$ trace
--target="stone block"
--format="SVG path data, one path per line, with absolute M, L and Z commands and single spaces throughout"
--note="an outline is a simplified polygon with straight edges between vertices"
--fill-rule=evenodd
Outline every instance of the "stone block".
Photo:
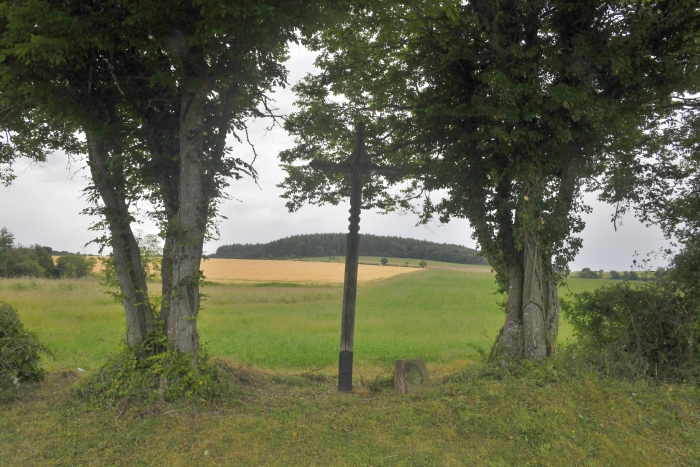
M 405 394 L 417 394 L 430 385 L 429 374 L 423 359 L 403 359 L 395 361 L 394 370 L 394 387 L 396 391 Z

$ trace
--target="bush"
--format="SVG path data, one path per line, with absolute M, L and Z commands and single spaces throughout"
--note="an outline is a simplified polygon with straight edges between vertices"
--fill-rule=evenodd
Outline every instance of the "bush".
M 422 268 L 426 268 L 427 266 L 427 262 L 423 260 L 419 262 L 419 266 Z
M 80 255 L 70 254 L 69 255 L 61 256 L 56 260 L 56 267 L 58 274 L 62 278 L 70 278 L 77 279 L 85 276 L 92 271 L 96 262 L 94 258 Z
M 93 403 L 115 403 L 126 404 L 160 400 L 171 401 L 186 399 L 209 402 L 230 392 L 230 387 L 223 374 L 211 361 L 205 350 L 200 346 L 196 367 L 188 354 L 166 350 L 166 337 L 160 332 L 155 332 L 146 338 L 144 344 L 138 348 L 130 348 L 124 342 L 120 351 L 110 356 L 107 361 L 97 372 L 86 377 L 80 385 L 77 391 L 78 396 Z
M 684 272 L 681 258 L 676 257 L 676 269 L 670 271 L 661 278 L 633 286 L 627 281 L 593 291 L 577 294 L 571 302 L 562 302 L 562 311 L 574 329 L 581 355 L 595 364 L 606 374 L 634 378 L 649 378 L 667 381 L 700 381 L 700 302 L 696 288 L 700 287 L 697 282 L 687 282 L 681 279 L 687 276 L 696 279 L 697 275 Z M 697 269 L 700 262 L 685 261 Z
M 616 270 L 611 270 L 610 273 L 610 279 L 620 279 L 621 276 L 620 275 Z
M 384 257 L 380 259 L 380 261 L 382 265 L 386 265 L 388 263 L 388 259 Z
M 597 272 L 593 271 L 589 268 L 583 268 L 578 274 L 579 279 L 580 278 L 585 278 L 596 279 L 599 277 Z
M 37 381 L 44 379 L 45 371 L 40 366 L 40 354 L 49 354 L 47 349 L 34 334 L 25 329 L 16 311 L 8 303 L 0 302 L 0 395 L 5 396 L 9 394 L 18 387 L 21 381 Z

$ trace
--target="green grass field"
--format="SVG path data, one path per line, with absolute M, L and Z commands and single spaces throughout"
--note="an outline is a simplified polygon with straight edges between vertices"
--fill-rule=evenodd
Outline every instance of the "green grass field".
M 388 262 L 387 265 L 394 266 L 401 266 L 420 267 L 419 263 L 424 260 L 412 258 L 401 258 L 387 257 Z M 425 262 L 430 266 L 452 267 L 463 268 L 479 268 L 490 269 L 490 266 L 484 265 L 479 265 L 455 263 L 435 261 L 430 260 Z M 310 261 L 333 262 L 344 263 L 345 258 L 341 256 L 334 256 L 332 257 L 306 257 L 301 259 L 305 261 Z M 359 256 L 359 262 L 366 264 L 375 264 L 380 265 L 381 256 Z
M 291 284 L 209 285 L 204 289 L 208 297 L 198 323 L 202 340 L 235 382 L 235 395 L 212 405 L 189 403 L 103 406 L 99 408 L 73 399 L 70 391 L 83 376 L 76 368 L 94 371 L 118 345 L 124 334 L 123 310 L 102 289 L 95 277 L 74 281 L 13 279 L 0 281 L 0 298 L 17 308 L 27 328 L 36 331 L 57 355 L 44 363 L 50 372 L 45 383 L 25 385 L 17 400 L 0 404 L 0 465 L 71 465 L 188 466 L 192 465 L 291 466 L 303 465 L 374 466 L 553 466 L 700 465 L 700 392 L 692 386 L 618 382 L 585 371 L 571 375 L 544 364 L 518 375 L 489 376 L 477 349 L 488 350 L 503 320 L 491 274 L 441 270 L 428 270 L 359 286 L 355 349 L 358 394 L 337 394 L 335 379 L 342 287 L 311 287 Z M 433 387 L 417 398 L 396 394 L 390 386 L 394 358 L 424 357 L 431 373 Z M 572 279 L 560 294 L 593 289 L 612 281 Z M 567 323 L 561 323 L 561 342 L 572 335 Z
M 430 270 L 382 281 L 360 285 L 357 308 L 355 350 L 357 368 L 372 373 L 389 369 L 396 358 L 422 357 L 432 366 L 450 368 L 472 360 L 478 355 L 476 348 L 487 351 L 503 320 L 492 274 Z M 342 287 L 290 287 L 283 284 L 268 284 L 264 287 L 256 286 L 211 284 L 203 289 L 207 296 L 199 320 L 200 337 L 212 354 L 269 369 L 332 369 L 337 359 Z M 104 361 L 107 354 L 116 349 L 124 334 L 123 309 L 104 292 L 95 276 L 76 281 L 62 280 L 21 279 L 0 281 L 0 298 L 17 308 L 27 328 L 34 330 L 56 353 L 56 360 L 46 360 L 47 369 L 76 368 L 95 369 Z M 568 288 L 574 292 L 593 289 L 607 281 L 571 279 Z M 570 328 L 562 322 L 561 339 L 570 338 Z

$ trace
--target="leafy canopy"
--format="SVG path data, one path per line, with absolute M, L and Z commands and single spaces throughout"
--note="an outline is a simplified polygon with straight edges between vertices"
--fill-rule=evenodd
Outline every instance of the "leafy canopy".
M 367 121 L 368 151 L 375 159 L 405 166 L 414 181 L 397 194 L 383 180 L 368 184 L 364 194 L 369 205 L 387 209 L 406 206 L 411 199 L 422 195 L 423 220 L 436 216 L 444 223 L 454 216 L 468 219 L 489 262 L 501 273 L 518 265 L 525 231 L 537 237 L 542 253 L 562 271 L 581 247 L 582 213 L 589 210 L 581 201 L 583 190 L 598 188 L 596 180 L 616 158 L 633 151 L 644 137 L 645 125 L 675 93 L 688 89 L 688 73 L 698 65 L 698 9 L 694 1 L 611 2 L 607 1 L 533 0 L 449 2 L 376 0 L 356 4 L 347 20 L 314 36 L 308 46 L 320 52 L 317 64 L 321 72 L 296 86 L 300 109 L 285 126 L 296 138 L 296 147 L 279 155 L 289 174 L 284 184 L 290 210 L 298 209 L 304 203 L 334 203 L 347 194 L 347 183 L 339 177 L 318 175 L 298 163 L 312 159 L 342 160 L 351 152 L 351 124 L 359 118 Z

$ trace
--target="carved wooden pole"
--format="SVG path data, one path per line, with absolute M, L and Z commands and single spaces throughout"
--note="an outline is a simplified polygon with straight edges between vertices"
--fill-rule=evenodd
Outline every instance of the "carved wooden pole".
M 349 232 L 347 237 L 343 305 L 342 310 L 338 387 L 339 391 L 352 391 L 353 355 L 354 327 L 355 317 L 359 256 L 360 227 L 359 227 L 362 197 L 362 174 L 366 159 L 364 143 L 364 123 L 360 122 L 356 127 L 355 151 L 354 153 L 353 170 L 349 175 L 352 180 L 350 202 Z
M 341 330 L 339 365 L 338 390 L 343 392 L 352 390 L 353 357 L 354 327 L 357 289 L 360 235 L 359 228 L 362 200 L 363 175 L 379 175 L 401 176 L 406 172 L 399 167 L 389 166 L 379 166 L 371 164 L 365 150 L 364 135 L 364 122 L 357 122 L 355 136 L 355 149 L 353 153 L 346 161 L 338 163 L 314 160 L 310 164 L 311 168 L 327 171 L 337 171 L 342 172 L 351 177 L 351 184 L 349 228 L 347 239 Z

